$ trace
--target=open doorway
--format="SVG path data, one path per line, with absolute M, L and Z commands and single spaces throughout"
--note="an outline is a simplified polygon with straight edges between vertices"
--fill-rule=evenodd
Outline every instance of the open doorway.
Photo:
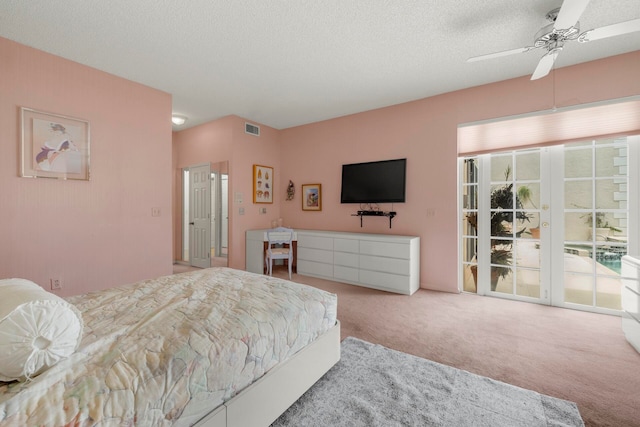
M 227 161 L 215 163 L 185 167 L 182 172 L 183 181 L 182 249 L 181 261 L 192 266 L 200 267 L 219 266 L 228 266 L 228 189 L 229 181 Z M 200 178 L 193 176 L 197 174 Z

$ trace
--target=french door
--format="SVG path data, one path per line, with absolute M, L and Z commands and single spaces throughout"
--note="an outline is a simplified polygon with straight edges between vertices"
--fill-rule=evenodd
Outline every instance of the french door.
M 629 162 L 637 157 L 637 144 L 628 144 L 628 138 L 611 138 L 549 147 L 488 154 L 460 159 L 461 229 L 461 289 L 468 292 L 599 312 L 616 313 L 620 310 L 620 258 L 630 251 L 630 229 L 636 229 L 635 200 L 637 183 L 636 168 L 629 168 Z

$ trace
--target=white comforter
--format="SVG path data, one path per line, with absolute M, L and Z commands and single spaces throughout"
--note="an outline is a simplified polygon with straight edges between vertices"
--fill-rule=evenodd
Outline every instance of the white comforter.
M 68 298 L 81 312 L 85 325 L 83 340 L 75 354 L 28 382 L 0 383 L 0 425 L 33 426 L 190 425 L 253 382 L 278 363 L 285 360 L 336 324 L 336 296 L 318 289 L 271 277 L 225 268 L 214 268 L 170 276 Z

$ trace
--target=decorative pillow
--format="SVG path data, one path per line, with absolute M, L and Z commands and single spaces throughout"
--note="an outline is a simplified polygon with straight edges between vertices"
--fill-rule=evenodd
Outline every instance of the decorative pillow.
M 61 298 L 45 290 L 27 279 L 0 279 L 0 381 L 25 380 L 39 374 L 75 352 L 82 338 L 83 324 L 80 312 L 72 305 Z

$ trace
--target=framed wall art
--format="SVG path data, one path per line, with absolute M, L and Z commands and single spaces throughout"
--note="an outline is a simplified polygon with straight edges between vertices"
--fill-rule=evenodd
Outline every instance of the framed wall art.
M 273 203 L 273 168 L 271 167 L 259 165 L 253 165 L 253 203 Z
M 21 107 L 21 167 L 20 176 L 25 177 L 36 177 L 60 179 L 90 180 L 90 123 L 86 121 L 70 117 L 37 111 L 29 108 Z
M 321 184 L 302 184 L 302 209 L 306 211 L 321 211 Z

